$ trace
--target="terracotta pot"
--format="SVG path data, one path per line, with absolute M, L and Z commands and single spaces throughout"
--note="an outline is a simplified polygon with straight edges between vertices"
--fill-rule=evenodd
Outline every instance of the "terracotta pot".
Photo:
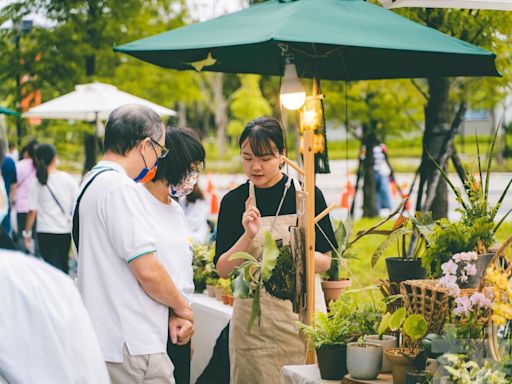
M 416 349 L 404 348 L 403 349 L 397 348 L 393 348 L 385 352 L 386 356 L 392 365 L 392 372 L 393 380 L 394 384 L 406 384 L 406 378 L 408 372 L 416 371 L 416 367 L 414 365 L 414 359 L 421 351 L 420 349 Z
M 223 304 L 228 305 L 229 305 L 229 299 L 228 295 L 224 294 L 221 294 L 221 299 L 223 303 Z
M 343 280 L 335 281 L 323 281 L 321 282 L 324 295 L 327 306 L 330 301 L 336 300 L 340 295 L 342 291 L 352 285 L 352 281 L 348 279 Z
M 215 286 L 213 285 L 208 285 L 206 286 L 207 288 L 207 292 L 209 297 L 215 297 L 215 289 L 214 291 Z
M 347 345 L 326 345 L 316 349 L 317 359 L 321 377 L 324 380 L 339 380 L 345 376 L 348 372 L 347 367 Z
M 223 288 L 219 287 L 215 287 L 214 289 L 215 293 L 215 296 L 217 300 L 222 301 L 222 298 L 221 297 L 223 293 Z
M 367 341 L 376 344 L 382 345 L 383 349 L 382 360 L 381 372 L 391 372 L 391 364 L 385 355 L 386 351 L 397 346 L 397 337 L 388 335 L 384 335 L 381 341 L 378 335 L 368 335 L 364 337 L 364 341 Z
M 234 304 L 234 296 L 232 295 L 228 295 L 228 305 L 233 306 Z

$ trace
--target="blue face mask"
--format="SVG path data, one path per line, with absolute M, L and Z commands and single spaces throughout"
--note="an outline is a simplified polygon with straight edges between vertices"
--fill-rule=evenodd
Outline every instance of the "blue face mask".
M 139 182 L 144 184 L 150 181 L 155 177 L 157 169 L 158 160 L 156 161 L 154 166 L 150 169 L 148 169 L 145 160 L 144 161 L 145 167 L 142 169 L 138 176 L 136 176 L 133 180 L 138 183 L 140 183 Z

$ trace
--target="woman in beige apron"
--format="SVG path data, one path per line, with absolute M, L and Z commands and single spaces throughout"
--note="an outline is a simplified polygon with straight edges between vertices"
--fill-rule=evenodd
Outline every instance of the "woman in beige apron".
M 223 199 L 219 215 L 216 255 L 215 260 L 219 274 L 223 277 L 228 276 L 242 262 L 228 259 L 232 254 L 239 251 L 246 251 L 259 259 L 263 245 L 263 234 L 269 230 L 279 247 L 290 243 L 289 227 L 297 225 L 297 209 L 290 206 L 294 193 L 300 189 L 299 184 L 281 173 L 281 169 L 285 152 L 283 131 L 276 119 L 259 118 L 249 122 L 240 138 L 240 143 L 243 166 L 249 182 L 228 193 Z M 234 309 L 230 327 L 230 365 L 231 383 L 241 384 L 250 383 L 272 384 L 280 382 L 280 370 L 284 365 L 304 364 L 306 348 L 299 335 L 296 325 L 299 316 L 292 311 L 292 302 L 271 296 L 262 288 L 260 297 L 261 311 L 261 318 L 255 322 L 249 334 L 247 330 L 253 299 L 235 299 Z M 324 246 L 320 252 L 316 243 L 315 266 L 316 272 L 325 272 L 330 266 L 330 246 Z M 318 310 L 325 310 L 325 305 L 318 277 L 316 287 Z M 336 244 L 329 217 L 322 224 L 324 232 L 328 232 L 332 244 Z M 326 205 L 323 196 L 316 196 L 324 204 L 318 204 L 321 211 Z M 317 195 L 322 194 L 317 189 Z M 256 199 L 258 193 L 261 198 Z

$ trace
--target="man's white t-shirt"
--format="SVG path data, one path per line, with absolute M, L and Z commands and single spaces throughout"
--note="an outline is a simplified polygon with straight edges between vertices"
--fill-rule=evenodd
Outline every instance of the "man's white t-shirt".
M 106 384 L 111 382 L 92 326 L 79 294 L 71 279 L 60 271 L 46 263 L 18 252 L 0 250 L 0 383 L 2 377 L 9 383 L 31 384 L 36 383 L 83 383 Z
M 97 176 L 85 192 L 80 203 L 78 270 L 77 284 L 97 335 L 106 362 L 123 362 L 122 348 L 125 343 L 130 355 L 141 355 L 165 352 L 168 333 L 168 307 L 154 300 L 144 292 L 129 267 L 129 262 L 139 257 L 156 251 L 156 242 L 152 226 L 149 222 L 140 191 L 134 181 L 128 177 L 123 168 L 115 162 L 100 161 L 85 179 L 82 188 L 88 182 L 90 177 L 103 169 L 112 169 Z
M 71 214 L 73 207 L 74 198 L 78 189 L 78 184 L 71 175 L 61 171 L 55 171 L 48 174 L 47 186 L 43 186 L 36 178 L 32 183 L 29 190 L 29 210 L 33 210 L 37 212 L 37 232 L 43 233 L 64 234 L 71 232 Z M 52 196 L 51 192 L 53 192 L 55 199 Z M 62 208 L 59 207 L 59 203 Z
M 151 220 L 152 226 L 152 231 L 156 239 L 157 249 L 157 256 L 168 272 L 179 291 L 186 301 L 190 303 L 194 289 L 192 263 L 192 245 L 190 233 L 186 219 L 181 206 L 175 201 L 171 199 L 171 204 L 165 204 L 156 199 L 142 184 L 139 188 L 142 194 L 148 216 Z

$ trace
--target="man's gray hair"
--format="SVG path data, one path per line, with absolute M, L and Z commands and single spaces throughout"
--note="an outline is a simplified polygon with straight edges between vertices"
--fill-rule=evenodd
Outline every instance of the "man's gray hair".
M 105 151 L 110 151 L 118 154 L 125 155 L 132 149 L 142 140 L 149 137 L 157 141 L 161 140 L 164 133 L 163 124 L 158 114 L 148 107 L 134 104 L 127 104 L 113 110 L 109 116 L 105 129 L 105 136 L 104 145 Z

